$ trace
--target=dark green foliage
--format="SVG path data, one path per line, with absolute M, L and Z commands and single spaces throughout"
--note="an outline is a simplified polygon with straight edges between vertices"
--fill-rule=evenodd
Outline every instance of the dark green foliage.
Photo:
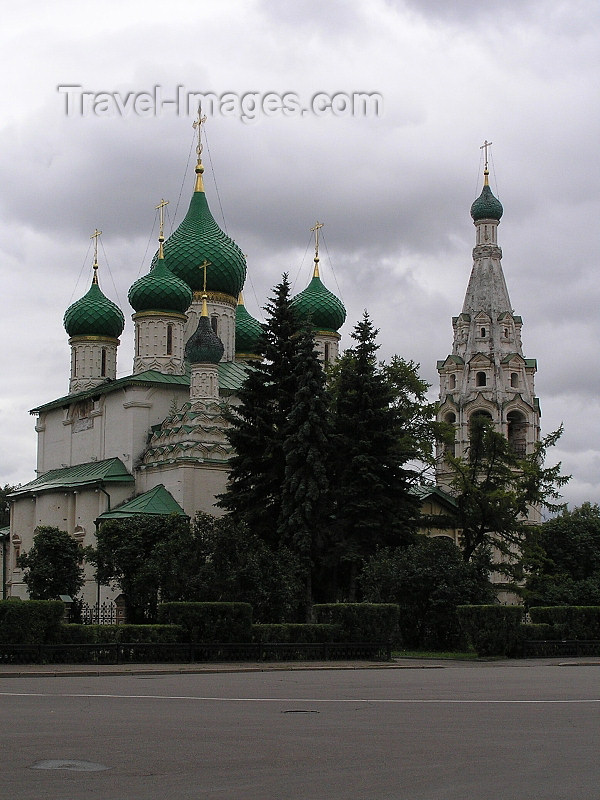
M 281 498 L 277 530 L 279 545 L 287 547 L 298 554 L 302 568 L 305 588 L 304 603 L 306 620 L 310 621 L 312 604 L 313 569 L 320 562 L 326 545 L 326 531 L 331 513 L 328 471 L 331 460 L 329 422 L 324 373 L 314 348 L 314 332 L 308 327 L 303 327 L 297 338 L 297 354 L 292 375 L 295 390 L 294 399 L 286 424 L 283 446 L 285 461 L 284 479 L 280 488 Z
M 524 558 L 527 578 L 523 595 L 527 605 L 600 605 L 600 506 L 587 502 L 572 511 L 566 510 L 528 533 Z
M 342 641 L 341 636 L 341 628 L 335 625 L 325 624 L 307 624 L 286 623 L 282 624 L 252 625 L 252 641 L 262 643 L 314 643 Z
M 551 625 L 555 634 L 549 638 L 562 639 L 593 640 L 600 640 L 600 606 L 554 606 L 552 607 L 531 607 L 530 612 L 531 619 L 536 623 Z
M 177 562 L 172 573 L 173 580 L 166 586 L 162 596 L 162 600 L 247 602 L 252 605 L 254 617 L 259 622 L 277 622 L 296 618 L 302 591 L 300 560 L 287 548 L 281 547 L 274 551 L 258 536 L 251 533 L 246 525 L 236 522 L 232 517 L 218 518 L 203 514 L 197 514 L 191 531 L 176 544 Z M 169 554 L 165 553 L 165 559 L 169 560 Z
M 174 514 L 167 516 L 152 517 L 142 515 L 124 520 L 109 520 L 100 526 L 97 535 L 97 548 L 86 550 L 86 559 L 96 566 L 97 576 L 103 584 L 115 583 L 125 595 L 127 621 L 131 623 L 151 622 L 155 620 L 160 590 L 167 590 L 178 580 L 179 556 L 178 544 L 189 538 L 189 521 L 185 518 Z
M 345 352 L 332 372 L 331 384 L 334 464 L 332 482 L 335 519 L 333 524 L 334 546 L 333 555 L 334 569 L 332 573 L 337 580 L 334 595 L 355 599 L 357 595 L 357 576 L 363 561 L 380 547 L 405 545 L 413 541 L 420 502 L 410 488 L 417 482 L 417 474 L 409 462 L 418 457 L 429 458 L 434 437 L 434 407 L 423 403 L 427 385 L 420 381 L 415 364 L 395 358 L 389 366 L 378 364 L 376 355 L 379 346 L 376 341 L 377 332 L 366 312 L 351 334 L 356 344 Z
M 520 625 L 520 630 L 523 640 L 538 641 L 542 641 L 551 640 L 557 638 L 555 629 L 553 625 L 545 623 L 529 623 Z
M 456 607 L 460 622 L 471 643 L 479 656 L 502 656 L 509 657 L 517 655 L 520 651 L 522 640 L 521 626 L 523 615 L 523 608 L 519 606 L 489 605 L 465 605 Z
M 277 529 L 281 490 L 285 474 L 285 462 L 284 443 L 288 420 L 294 401 L 296 380 L 294 376 L 298 345 L 297 332 L 300 325 L 291 304 L 289 280 L 286 274 L 275 288 L 274 295 L 265 308 L 267 319 L 259 348 L 265 360 L 255 363 L 239 393 L 240 404 L 230 415 L 231 427 L 227 435 L 235 453 L 229 463 L 230 470 L 227 491 L 219 500 L 220 504 L 248 526 L 250 530 L 275 548 L 278 544 Z
M 32 548 L 27 552 L 19 556 L 18 565 L 25 570 L 23 579 L 28 588 L 29 596 L 34 600 L 55 600 L 61 595 L 69 595 L 74 599 L 84 583 L 84 572 L 81 563 L 83 556 L 83 549 L 68 533 L 55 527 L 42 526 L 35 528 Z
M 59 642 L 66 644 L 88 644 L 121 642 L 128 643 L 175 643 L 183 640 L 183 631 L 181 627 L 174 625 L 93 625 L 68 624 L 60 626 Z
M 560 475 L 561 465 L 545 468 L 544 463 L 547 450 L 556 443 L 562 432 L 562 427 L 537 443 L 533 452 L 523 457 L 518 457 L 502 434 L 494 430 L 490 420 L 483 416 L 472 416 L 471 421 L 468 458 L 455 457 L 447 453 L 446 458 L 453 476 L 451 481 L 452 491 L 456 501 L 457 511 L 449 520 L 449 525 L 462 530 L 461 547 L 465 560 L 469 560 L 486 548 L 494 547 L 503 555 L 508 557 L 502 565 L 495 567 L 509 574 L 517 559 L 524 542 L 527 529 L 526 519 L 532 506 L 554 511 L 563 507 L 555 502 L 560 497 L 558 489 L 568 481 L 570 476 Z
M 252 637 L 252 607 L 245 603 L 234 603 L 212 602 L 203 603 L 185 602 L 172 602 L 159 605 L 158 612 L 159 623 L 177 625 L 184 630 L 185 640 L 195 642 L 250 642 Z
M 0 528 L 7 527 L 10 522 L 10 516 L 9 503 L 7 499 L 8 495 L 12 493 L 18 487 L 6 484 L 4 486 L 0 486 Z
M 399 608 L 396 604 L 382 603 L 337 603 L 333 604 L 318 604 L 312 607 L 316 623 L 339 626 L 341 630 L 341 641 L 350 642 L 391 642 L 396 640 L 398 634 L 399 616 Z
M 57 642 L 65 607 L 61 601 L 35 600 L 22 601 L 17 599 L 0 601 L 0 644 L 44 644 Z
M 456 610 L 458 605 L 468 603 L 485 603 L 493 601 L 493 590 L 487 578 L 486 570 L 475 564 L 465 562 L 455 544 L 446 537 L 430 538 L 420 535 L 414 544 L 406 548 L 382 549 L 366 563 L 360 578 L 364 599 L 370 602 L 394 602 L 400 606 L 400 626 L 401 640 L 404 647 L 437 650 L 459 649 L 465 646 L 464 633 L 460 625 Z

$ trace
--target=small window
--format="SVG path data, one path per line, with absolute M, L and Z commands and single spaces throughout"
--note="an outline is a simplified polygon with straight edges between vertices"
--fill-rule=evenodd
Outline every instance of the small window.
M 510 381 L 512 389 L 513 388 L 518 388 L 519 384 L 519 378 L 518 373 L 511 373 Z
M 448 386 L 450 390 L 452 390 L 456 388 L 456 376 L 453 374 L 449 376 L 448 382 Z
M 481 371 L 476 373 L 476 386 L 481 387 L 483 387 L 487 385 L 487 376 L 485 372 Z
M 101 353 L 101 377 L 105 377 L 106 375 L 106 348 L 102 348 Z
M 483 338 L 487 337 L 486 336 L 486 329 L 485 327 L 481 327 L 480 332 L 480 336 Z
M 173 343 L 173 325 L 168 323 L 166 334 L 166 355 L 172 355 Z
M 216 316 L 212 316 L 211 319 L 211 326 L 215 335 L 218 335 L 218 317 Z
M 330 359 L 330 344 L 326 342 L 324 346 L 324 359 L 325 363 L 329 363 Z
M 504 336 L 507 340 L 509 337 L 509 330 L 508 328 L 504 328 Z

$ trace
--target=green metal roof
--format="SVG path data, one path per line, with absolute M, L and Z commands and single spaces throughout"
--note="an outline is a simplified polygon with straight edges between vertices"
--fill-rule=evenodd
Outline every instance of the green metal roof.
M 106 382 L 83 392 L 67 395 L 30 410 L 31 415 L 57 408 L 69 406 L 73 403 L 92 398 L 135 385 L 148 386 L 164 385 L 176 387 L 189 387 L 190 381 L 189 372 L 182 375 L 165 374 L 155 370 L 149 370 L 132 375 Z M 248 365 L 234 362 L 222 362 L 218 364 L 220 392 L 226 395 L 233 394 L 239 390 L 250 368 Z
M 194 292 L 203 290 L 204 273 L 200 266 L 206 259 L 210 263 L 206 273 L 206 289 L 210 292 L 221 292 L 237 299 L 243 286 L 246 275 L 246 262 L 243 253 L 234 241 L 222 231 L 211 214 L 204 191 L 195 191 L 185 218 L 176 230 L 164 243 L 164 253 L 170 270 L 178 277 L 185 281 Z
M 154 516 L 175 514 L 187 517 L 183 510 L 163 484 L 160 484 L 154 488 L 128 501 L 111 511 L 107 511 L 98 517 L 96 521 L 103 521 L 109 519 L 121 519 L 139 515 L 149 515 Z
M 123 463 L 119 458 L 106 459 L 108 460 L 89 462 L 69 467 L 58 468 L 47 472 L 30 482 L 16 489 L 8 496 L 13 497 L 39 492 L 66 489 L 71 489 L 103 483 L 133 483 L 134 479 Z
M 346 316 L 346 310 L 341 301 L 330 291 L 324 285 L 319 276 L 315 275 L 307 287 L 292 299 L 291 306 L 302 320 L 309 319 L 316 330 L 336 332 L 344 323 Z
M 66 331 L 70 337 L 79 336 L 105 336 L 117 338 L 123 331 L 125 323 L 124 315 L 118 307 L 103 294 L 94 276 L 91 287 L 85 295 L 70 306 L 65 313 L 63 322 Z
M 480 195 L 473 203 L 471 207 L 471 215 L 474 221 L 485 219 L 491 219 L 500 220 L 503 213 L 503 207 L 501 203 L 493 194 L 488 184 L 485 184 Z
M 128 295 L 129 302 L 136 312 L 151 311 L 160 311 L 184 313 L 192 303 L 192 292 L 186 283 L 171 272 L 165 262 L 164 258 L 159 258 L 150 272 L 139 279 L 131 286 Z
M 236 353 L 250 354 L 254 355 L 258 354 L 260 342 L 263 330 L 261 323 L 248 312 L 243 302 L 239 302 L 236 311 L 235 344 Z

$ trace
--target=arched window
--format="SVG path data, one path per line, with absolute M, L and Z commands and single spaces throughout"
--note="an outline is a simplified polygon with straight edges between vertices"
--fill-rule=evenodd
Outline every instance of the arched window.
M 449 454 L 452 456 L 456 456 L 456 445 L 453 437 L 452 441 L 445 441 L 443 444 L 445 454 Z M 456 414 L 453 412 L 447 412 L 444 416 L 444 420 L 447 424 L 455 426 L 456 422 Z M 455 430 L 454 435 L 455 437 Z
M 486 334 L 486 329 L 485 327 L 481 327 L 480 332 L 480 336 L 483 338 L 485 338 Z
M 448 379 L 448 386 L 450 390 L 452 390 L 456 388 L 456 376 L 453 374 L 451 374 Z
M 517 373 L 512 372 L 510 377 L 510 381 L 512 389 L 513 388 L 518 388 L 519 384 L 519 378 L 518 373 Z
M 167 324 L 166 335 L 166 355 L 172 355 L 173 343 L 173 324 Z
M 480 371 L 476 373 L 476 386 L 481 387 L 483 387 L 487 385 L 487 376 L 485 372 L 484 371 Z
M 507 436 L 509 444 L 515 454 L 522 457 L 526 455 L 527 445 L 527 422 L 523 413 L 515 410 L 508 413 L 507 418 L 508 427 Z
M 325 363 L 329 363 L 330 359 L 330 345 L 327 341 L 324 345 L 324 359 Z
M 217 336 L 218 334 L 218 317 L 216 316 L 212 316 L 211 319 L 211 324 L 213 331 Z
M 101 351 L 101 377 L 105 377 L 106 375 L 106 348 L 102 348 Z

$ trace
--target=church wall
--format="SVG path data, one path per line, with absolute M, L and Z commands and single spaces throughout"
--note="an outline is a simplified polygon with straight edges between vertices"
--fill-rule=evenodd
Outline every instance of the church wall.
M 10 560 L 7 576 L 8 595 L 27 599 L 27 588 L 23 581 L 23 571 L 16 566 L 16 559 L 18 555 L 29 551 L 33 543 L 35 527 L 46 526 L 56 527 L 69 533 L 83 546 L 95 545 L 95 519 L 108 508 L 108 496 L 98 488 L 83 488 L 76 491 L 72 490 L 40 493 L 36 496 L 29 495 L 15 500 L 12 505 L 11 516 L 11 537 Z M 107 486 L 106 490 L 110 498 L 110 507 L 114 508 L 129 498 L 134 492 L 133 484 Z M 93 578 L 93 567 L 86 563 L 86 584 L 80 595 L 84 601 L 93 604 L 96 600 L 96 584 Z
M 226 488 L 228 473 L 227 465 L 212 465 L 204 463 L 200 466 L 196 461 L 187 464 L 165 465 L 160 470 L 151 468 L 140 472 L 138 482 L 138 492 L 145 492 L 160 484 L 164 485 L 183 509 L 192 519 L 198 511 L 221 517 L 225 511 L 214 504 L 216 496 L 223 493 Z

